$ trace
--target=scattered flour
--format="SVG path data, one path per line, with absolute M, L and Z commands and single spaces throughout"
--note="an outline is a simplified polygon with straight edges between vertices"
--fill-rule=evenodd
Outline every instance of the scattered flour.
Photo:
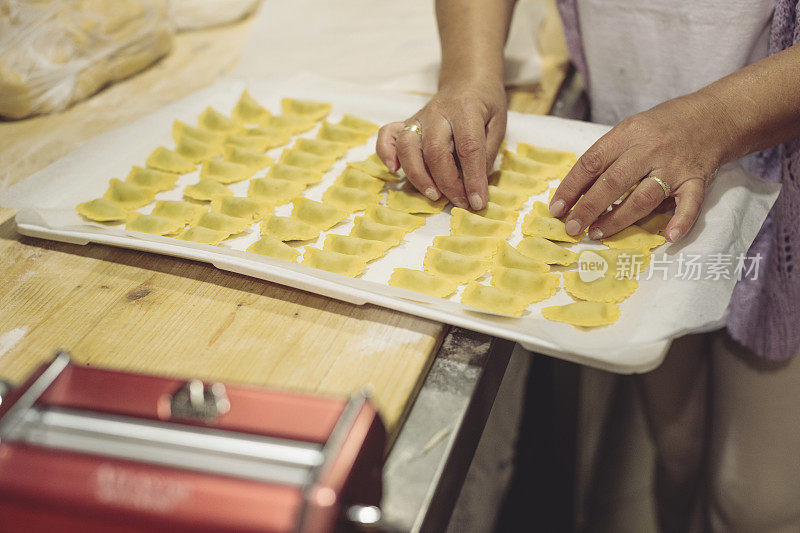
M 25 335 L 28 331 L 28 326 L 20 326 L 0 335 L 0 357 L 12 349 Z

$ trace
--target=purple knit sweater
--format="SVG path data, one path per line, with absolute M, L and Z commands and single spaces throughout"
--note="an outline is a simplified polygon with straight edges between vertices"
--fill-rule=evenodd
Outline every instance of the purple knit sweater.
M 762 257 L 758 279 L 743 279 L 736 284 L 729 307 L 727 328 L 733 338 L 762 358 L 778 361 L 794 357 L 800 350 L 800 179 L 800 138 L 758 153 L 755 158 L 756 171 L 769 180 L 782 183 L 782 188 L 775 204 L 749 251 L 749 257 L 759 253 Z M 772 23 L 769 47 L 771 55 L 800 42 L 800 7 L 798 0 L 777 0 Z M 557 0 L 564 27 L 564 32 L 573 62 L 588 84 L 591 80 L 582 45 L 577 0 Z

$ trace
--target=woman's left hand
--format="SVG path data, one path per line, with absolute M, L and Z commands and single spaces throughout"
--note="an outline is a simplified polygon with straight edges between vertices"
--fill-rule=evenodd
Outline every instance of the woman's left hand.
M 625 119 L 602 137 L 581 156 L 559 186 L 550 203 L 551 215 L 559 217 L 569 213 L 565 220 L 567 233 L 574 236 L 589 228 L 589 238 L 598 239 L 609 237 L 645 217 L 667 198 L 665 188 L 655 178 L 663 179 L 676 203 L 675 213 L 663 233 L 668 241 L 675 242 L 685 235 L 695 222 L 703 202 L 706 188 L 722 163 L 731 159 L 727 146 L 733 137 L 732 126 L 713 99 L 698 92 L 690 95 L 668 101 L 644 112 Z M 634 185 L 633 191 L 618 205 L 607 212 L 608 208 Z

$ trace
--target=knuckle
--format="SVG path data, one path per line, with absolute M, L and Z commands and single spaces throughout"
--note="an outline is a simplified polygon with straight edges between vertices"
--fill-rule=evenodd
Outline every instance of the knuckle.
M 653 200 L 651 191 L 640 191 L 639 193 L 630 195 L 630 199 L 631 207 L 638 212 L 643 212 L 651 210 L 656 205 L 658 205 L 659 200 Z
M 604 168 L 604 161 L 599 149 L 591 149 L 587 151 L 579 158 L 578 163 L 583 171 L 588 174 L 595 175 L 600 173 Z
M 617 171 L 618 172 L 608 172 L 602 178 L 603 186 L 609 191 L 621 194 L 621 191 L 627 190 L 628 187 L 625 179 L 621 172 Z
M 459 156 L 466 158 L 473 158 L 482 155 L 484 149 L 484 145 L 478 138 L 471 136 L 467 136 L 459 141 L 457 145 Z
M 578 203 L 574 209 L 577 218 L 582 218 L 603 212 L 605 209 L 600 206 L 598 202 L 591 198 L 584 196 Z

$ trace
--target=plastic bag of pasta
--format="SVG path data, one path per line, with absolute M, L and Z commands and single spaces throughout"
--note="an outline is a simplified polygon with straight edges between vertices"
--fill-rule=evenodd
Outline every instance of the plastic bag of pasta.
M 141 70 L 170 51 L 173 35 L 169 0 L 1 0 L 0 5 L 0 116 L 14 119 L 62 110 L 72 103 L 88 97 L 107 84 L 127 77 Z

